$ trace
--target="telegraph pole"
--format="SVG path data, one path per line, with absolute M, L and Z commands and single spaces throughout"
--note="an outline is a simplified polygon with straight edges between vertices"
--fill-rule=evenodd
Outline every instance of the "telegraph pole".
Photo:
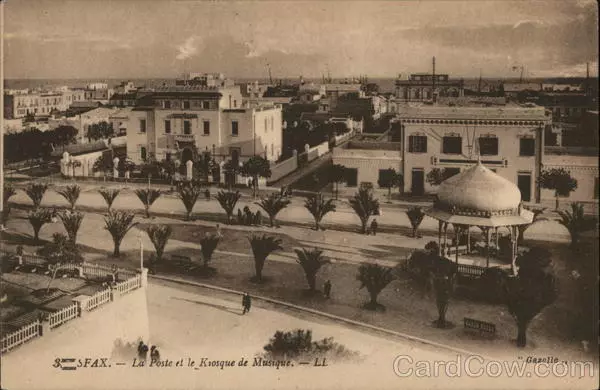
M 0 216 L 1 220 L 0 225 L 0 230 L 4 230 L 4 207 L 9 207 L 4 204 L 4 165 L 3 167 L 4 159 L 4 147 L 3 143 L 4 133 L 4 110 L 0 116 L 1 120 L 0 121 L 0 191 L 2 191 L 2 196 L 0 196 Z M 3 39 L 0 39 L 0 80 L 4 81 L 4 60 L 4 50 Z M 0 37 L 4 37 L 4 2 L 0 0 Z M 4 108 L 4 88 L 3 83 L 0 87 L 0 106 Z

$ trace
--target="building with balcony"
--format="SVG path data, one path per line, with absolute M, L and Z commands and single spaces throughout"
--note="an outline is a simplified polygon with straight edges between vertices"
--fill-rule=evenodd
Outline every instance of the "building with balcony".
M 447 74 L 436 74 L 419 73 L 412 74 L 406 79 L 399 77 L 395 83 L 395 99 L 397 103 L 408 102 L 434 101 L 436 97 L 460 97 L 464 96 L 464 80 L 451 80 Z
M 261 155 L 272 161 L 276 161 L 281 154 L 282 132 L 281 107 L 276 105 L 249 107 L 242 107 L 242 97 L 239 86 L 222 87 L 188 84 L 157 88 L 150 94 L 141 99 L 129 114 L 127 126 L 127 144 L 128 156 L 137 164 L 152 158 L 159 160 L 177 160 L 183 163 L 197 158 L 199 154 L 209 153 L 219 164 L 229 159 L 240 162 L 253 155 Z
M 543 139 L 545 127 L 551 125 L 552 119 L 543 107 L 528 107 L 513 105 L 497 107 L 458 107 L 434 105 L 422 105 L 410 104 L 395 116 L 400 126 L 402 144 L 402 172 L 404 176 L 404 191 L 417 195 L 433 192 L 437 189 L 426 182 L 426 176 L 434 168 L 445 169 L 456 174 L 481 160 L 484 165 L 506 179 L 516 184 L 521 191 L 523 202 L 540 202 L 540 189 L 536 183 L 541 167 L 544 143 Z
M 8 119 L 16 119 L 23 118 L 29 115 L 38 116 L 48 116 L 57 111 L 61 112 L 66 110 L 74 102 L 84 101 L 85 97 L 82 90 L 65 90 L 63 91 L 20 91 L 13 93 L 5 93 L 4 98 L 4 117 Z

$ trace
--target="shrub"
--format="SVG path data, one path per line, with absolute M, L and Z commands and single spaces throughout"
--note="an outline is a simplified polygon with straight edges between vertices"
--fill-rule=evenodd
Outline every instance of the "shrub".
M 270 360 L 276 360 L 281 359 L 297 361 L 304 361 L 311 360 L 315 358 L 325 358 L 330 361 L 338 361 L 359 359 L 361 355 L 357 352 L 349 350 L 342 345 L 334 341 L 332 337 L 323 339 L 318 341 L 313 341 L 312 336 L 312 331 L 298 329 L 293 331 L 277 331 L 264 348 L 265 353 L 260 357 Z

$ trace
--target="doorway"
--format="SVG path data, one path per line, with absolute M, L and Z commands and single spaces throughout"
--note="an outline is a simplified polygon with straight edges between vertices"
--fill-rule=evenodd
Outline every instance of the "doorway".
M 412 168 L 411 194 L 414 196 L 420 196 L 424 194 L 424 169 L 420 168 Z
M 527 202 L 531 201 L 531 173 L 519 173 L 518 176 L 518 182 L 517 184 L 519 189 L 521 193 L 521 200 Z

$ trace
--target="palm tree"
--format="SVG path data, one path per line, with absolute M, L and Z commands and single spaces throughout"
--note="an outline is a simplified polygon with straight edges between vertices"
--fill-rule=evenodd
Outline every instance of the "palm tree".
M 201 189 L 198 185 L 188 184 L 187 185 L 183 185 L 179 187 L 178 192 L 179 197 L 183 203 L 186 210 L 186 220 L 191 220 L 193 209 L 198 198 L 201 194 Z
M 417 237 L 417 232 L 418 228 L 422 222 L 425 215 L 421 208 L 417 206 L 414 206 L 409 209 L 406 213 L 407 217 L 408 217 L 412 227 L 412 237 Z
M 375 310 L 379 307 L 383 307 L 377 303 L 377 298 L 380 293 L 394 278 L 393 273 L 393 269 L 389 267 L 385 267 L 372 263 L 364 263 L 359 267 L 359 271 L 356 277 L 361 283 L 360 289 L 366 287 L 370 295 L 370 302 L 365 305 L 365 308 L 371 310 Z
M 310 293 L 315 292 L 316 288 L 316 277 L 317 273 L 322 266 L 332 262 L 321 254 L 324 252 L 316 248 L 312 250 L 307 249 L 303 248 L 304 249 L 295 249 L 298 258 L 297 262 L 301 265 L 304 270 L 307 280 L 309 287 Z
M 310 212 L 313 217 L 315 221 L 315 229 L 318 231 L 320 228 L 320 223 L 327 213 L 336 212 L 336 206 L 333 199 L 325 200 L 324 196 L 320 193 L 318 193 L 310 197 L 305 200 L 304 207 Z
M 107 189 L 101 188 L 99 192 L 105 201 L 107 205 L 107 212 L 110 212 L 111 210 L 112 205 L 117 196 L 119 195 L 120 191 L 119 189 Z
M 10 208 L 8 204 L 9 199 L 13 196 L 16 195 L 16 191 L 12 186 L 8 185 L 6 185 L 3 189 L 3 207 L 4 207 L 2 211 L 2 224 L 5 224 L 7 222 L 10 211 Z
M 79 264 L 84 260 L 75 244 L 62 233 L 53 233 L 53 240 L 38 251 L 38 254 L 46 258 L 49 264 L 50 276 L 50 280 L 47 285 L 46 294 L 50 292 L 51 283 L 55 280 L 58 271 L 66 267 L 67 264 Z
M 147 234 L 154 246 L 156 253 L 156 261 L 159 262 L 162 260 L 165 248 L 172 233 L 172 228 L 168 225 L 149 225 L 146 230 Z
M 361 233 L 365 234 L 367 231 L 367 224 L 370 216 L 374 215 L 379 209 L 379 203 L 377 199 L 374 199 L 372 191 L 366 188 L 360 188 L 358 192 L 353 196 L 355 197 L 349 199 L 349 202 L 352 208 L 360 219 L 361 223 Z
M 208 269 L 208 265 L 212 258 L 212 256 L 222 236 L 215 234 L 207 234 L 200 240 L 201 248 L 202 259 L 204 263 L 204 267 Z
M 28 217 L 29 222 L 32 226 L 34 233 L 34 239 L 36 242 L 39 241 L 39 233 L 42 227 L 47 223 L 51 222 L 53 214 L 51 210 L 43 208 L 37 208 L 29 212 Z
M 70 205 L 71 206 L 71 210 L 75 210 L 75 205 L 80 195 L 81 189 L 78 185 L 74 184 L 75 185 L 69 185 L 65 187 L 58 190 L 57 193 L 64 197 Z
M 59 214 L 59 216 L 70 240 L 75 246 L 76 243 L 76 239 L 78 231 L 81 225 L 82 221 L 85 215 L 79 212 L 71 211 L 67 210 Z
M 219 203 L 223 209 L 226 213 L 227 217 L 227 223 L 230 224 L 232 219 L 233 212 L 236 204 L 242 195 L 238 191 L 234 192 L 230 191 L 227 192 L 223 191 L 219 191 L 216 197 Z
M 579 241 L 581 234 L 592 227 L 592 223 L 584 216 L 584 208 L 582 204 L 576 202 L 571 204 L 571 211 L 567 210 L 563 211 L 559 210 L 558 213 L 561 218 L 558 222 L 567 228 L 571 237 L 571 247 L 575 248 Z
M 149 189 L 137 189 L 135 192 L 140 201 L 142 202 L 145 208 L 145 212 L 146 218 L 150 218 L 149 210 L 153 203 L 160 197 L 161 193 L 158 189 L 153 189 L 147 188 Z
M 105 219 L 105 229 L 111 234 L 114 244 L 113 257 L 120 257 L 120 245 L 127 232 L 138 224 L 133 222 L 134 214 L 129 212 L 111 211 Z
M 31 183 L 25 190 L 26 193 L 31 200 L 35 209 L 39 208 L 41 204 L 44 195 L 48 188 L 48 185 L 43 183 Z
M 281 245 L 282 240 L 272 236 L 268 236 L 264 234 L 262 236 L 256 235 L 252 235 L 249 239 L 251 245 L 254 258 L 256 275 L 256 279 L 258 282 L 262 282 L 262 271 L 267 257 L 274 251 L 283 249 Z
M 277 214 L 291 203 L 290 200 L 285 199 L 278 193 L 272 193 L 264 198 L 262 198 L 260 202 L 254 202 L 258 205 L 269 215 L 270 227 L 274 226 L 275 219 Z

